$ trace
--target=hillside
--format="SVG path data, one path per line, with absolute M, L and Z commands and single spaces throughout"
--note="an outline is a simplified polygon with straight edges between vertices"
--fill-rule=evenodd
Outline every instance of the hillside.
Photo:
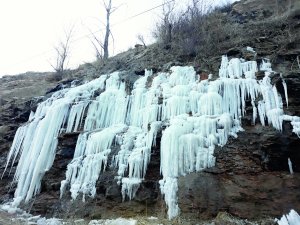
M 56 91 L 76 85 L 80 85 L 99 77 L 100 74 L 107 74 L 116 71 L 122 71 L 119 75 L 120 82 L 124 83 L 126 93 L 130 94 L 136 87 L 134 83 L 145 76 L 145 69 L 152 70 L 153 74 L 145 82 L 145 87 L 150 89 L 154 78 L 161 72 L 170 73 L 171 66 L 192 66 L 200 80 L 206 81 L 209 73 L 213 74 L 211 83 L 217 80 L 223 55 L 227 55 L 229 59 L 236 57 L 255 61 L 261 66 L 266 58 L 270 60 L 274 72 L 270 76 L 271 82 L 282 97 L 284 115 L 300 116 L 300 2 L 296 0 L 286 2 L 267 0 L 245 0 L 236 3 L 230 7 L 217 11 L 207 18 L 209 28 L 206 32 L 212 44 L 192 42 L 196 52 L 189 50 L 176 37 L 169 47 L 159 42 L 148 47 L 138 46 L 104 61 L 85 64 L 72 71 L 68 71 L 63 80 L 57 81 L 54 73 L 30 73 L 0 78 L 0 145 L 1 175 L 5 168 L 7 155 L 18 127 L 27 121 L 31 111 L 35 111 L 40 103 L 48 98 Z M 263 126 L 258 122 L 254 124 L 252 117 L 253 105 L 248 98 L 245 105 L 246 116 L 241 119 L 241 124 L 245 131 L 239 132 L 236 138 L 230 137 L 224 147 L 216 146 L 214 150 L 215 166 L 205 168 L 200 172 L 193 172 L 178 178 L 178 204 L 180 208 L 180 217 L 172 222 L 164 221 L 164 223 L 193 224 L 200 220 L 211 220 L 217 217 L 216 224 L 223 224 L 222 217 L 228 213 L 238 218 L 256 221 L 260 224 L 273 224 L 268 218 L 277 218 L 293 209 L 300 212 L 300 172 L 300 154 L 298 150 L 300 141 L 290 122 L 284 121 L 281 132 L 271 126 Z M 45 174 L 41 181 L 41 192 L 27 203 L 22 203 L 20 207 L 34 214 L 50 217 L 99 219 L 104 218 L 146 216 L 167 217 L 167 206 L 161 193 L 159 181 L 163 177 L 160 173 L 162 131 L 157 132 L 156 146 L 152 148 L 151 158 L 145 177 L 131 201 L 122 201 L 121 187 L 115 180 L 116 171 L 108 167 L 96 183 L 97 195 L 82 202 L 81 197 L 72 201 L 68 190 L 60 200 L 61 181 L 66 179 L 66 170 L 73 157 L 77 140 L 82 128 L 75 131 L 60 134 L 53 165 Z M 0 184 L 0 198 L 2 202 L 12 198 L 17 184 L 10 185 L 17 167 L 18 159 L 9 173 L 5 172 Z M 263 69 L 255 72 L 255 79 L 262 80 L 264 76 Z M 288 101 L 286 101 L 283 80 L 287 83 Z M 288 158 L 292 161 L 294 174 L 290 174 Z M 96 90 L 91 98 L 96 99 L 103 91 Z M 161 129 L 166 129 L 170 124 L 164 124 Z M 255 103 L 262 99 L 256 98 Z M 112 160 L 110 155 L 108 161 Z

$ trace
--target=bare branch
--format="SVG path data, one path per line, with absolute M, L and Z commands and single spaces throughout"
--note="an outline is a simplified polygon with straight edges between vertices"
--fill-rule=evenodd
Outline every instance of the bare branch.
M 110 30 L 110 34 L 112 38 L 113 48 L 113 52 L 114 54 L 115 46 L 115 40 L 112 32 Z
M 99 59 L 103 59 L 103 44 L 100 40 L 95 37 L 97 36 L 94 36 L 94 40 L 91 40 L 92 45 L 93 44 L 96 54 L 96 58 Z
M 91 38 L 90 36 L 89 39 L 90 39 L 92 46 L 93 44 L 93 47 L 95 51 L 95 55 L 97 60 L 103 59 L 103 47 L 104 49 L 103 43 L 100 39 L 96 34 L 96 33 L 91 31 L 91 29 L 87 28 L 89 30 Z
M 141 43 L 142 43 L 145 48 L 146 46 L 145 41 L 143 35 L 139 34 L 138 33 L 137 38 Z
M 163 28 L 162 26 L 164 34 L 163 35 L 163 42 L 168 45 L 171 43 L 172 39 L 172 30 L 174 22 L 173 20 L 174 20 L 173 12 L 175 8 L 175 3 L 173 0 L 172 2 L 170 1 L 164 0 L 163 5 Z
M 106 11 L 106 23 L 105 34 L 104 39 L 102 43 L 103 43 L 103 59 L 107 59 L 109 56 L 109 49 L 108 51 L 109 43 L 109 38 L 111 35 L 113 39 L 113 37 L 110 29 L 110 18 L 111 14 L 115 12 L 117 9 L 121 7 L 121 5 L 117 7 L 113 7 L 112 4 L 112 0 L 108 0 L 108 2 L 104 0 L 103 1 L 104 7 Z M 114 44 L 114 39 L 113 42 Z
M 64 73 L 67 62 L 68 57 L 69 59 L 70 52 L 70 48 L 71 38 L 74 30 L 74 26 L 72 26 L 67 32 L 65 29 L 65 35 L 64 40 L 60 40 L 58 44 L 55 47 L 54 45 L 54 50 L 56 53 L 56 59 L 55 64 L 50 63 L 51 66 L 61 77 L 63 73 Z

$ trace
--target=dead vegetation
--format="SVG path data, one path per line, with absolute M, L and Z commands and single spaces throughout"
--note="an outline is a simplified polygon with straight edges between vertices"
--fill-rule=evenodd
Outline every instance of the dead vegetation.
M 171 53 L 197 64 L 210 64 L 209 60 L 226 53 L 231 49 L 238 49 L 235 56 L 241 57 L 241 49 L 249 46 L 253 47 L 258 54 L 258 57 L 264 56 L 270 58 L 273 63 L 282 60 L 295 61 L 293 69 L 299 66 L 297 58 L 300 53 L 299 24 L 296 15 L 291 16 L 288 12 L 295 10 L 289 6 L 281 5 L 277 7 L 288 7 L 288 11 L 285 13 L 278 14 L 276 7 L 271 7 L 266 9 L 262 9 L 255 5 L 249 5 L 248 11 L 243 8 L 237 3 L 233 5 L 226 4 L 218 8 L 213 8 L 204 0 L 193 0 L 187 10 L 172 16 L 167 12 L 167 18 L 173 18 L 170 20 L 164 20 L 157 25 L 155 33 L 158 41 L 163 48 L 169 49 Z M 167 23 L 171 29 L 171 34 L 166 30 Z M 273 5 L 273 2 L 268 3 Z
M 69 77 L 82 77 L 88 74 L 92 76 L 97 76 L 100 74 L 120 70 L 132 71 L 135 74 L 142 75 L 145 69 L 153 69 L 154 72 L 167 70 L 170 65 L 189 65 L 194 66 L 197 72 L 206 72 L 217 74 L 221 55 L 226 54 L 232 57 L 245 57 L 243 50 L 248 46 L 253 47 L 257 54 L 258 63 L 263 57 L 269 58 L 273 64 L 275 69 L 284 73 L 293 71 L 296 72 L 300 70 L 298 60 L 300 57 L 300 44 L 299 16 L 295 7 L 290 10 L 293 14 L 286 13 L 277 15 L 276 7 L 267 6 L 262 8 L 256 4 L 248 5 L 245 7 L 239 2 L 232 5 L 228 4 L 221 7 L 213 9 L 205 3 L 207 0 L 193 0 L 191 4 L 186 11 L 178 13 L 174 11 L 174 6 L 170 0 L 170 5 L 166 5 L 162 13 L 161 19 L 154 32 L 157 42 L 146 47 L 142 37 L 138 37 L 141 45 L 137 45 L 136 47 L 105 60 L 100 59 L 93 63 L 85 64 L 73 71 Z M 276 4 L 271 1 L 267 1 L 263 4 Z M 290 71 L 286 71 L 286 68 L 290 68 Z
M 179 54 L 194 56 L 202 52 L 207 54 L 214 55 L 222 49 L 222 44 L 227 40 L 237 36 L 238 32 L 238 25 L 231 22 L 227 14 L 231 9 L 231 5 L 227 4 L 219 8 L 213 8 L 209 2 L 204 0 L 193 0 L 190 6 L 188 6 L 186 11 L 178 13 L 174 16 L 173 12 L 174 6 L 165 7 L 163 11 L 163 18 L 161 23 L 157 25 L 155 32 L 154 32 L 157 39 L 163 46 L 178 51 Z

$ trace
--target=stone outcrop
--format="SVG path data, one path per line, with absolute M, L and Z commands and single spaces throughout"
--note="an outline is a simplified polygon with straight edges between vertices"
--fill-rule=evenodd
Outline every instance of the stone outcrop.
M 27 121 L 31 111 L 35 110 L 37 105 L 44 97 L 45 93 L 55 85 L 55 83 L 48 80 L 47 77 L 51 76 L 51 73 L 33 73 L 29 72 L 15 76 L 5 76 L 0 79 L 0 163 L 1 161 L 0 172 L 2 174 L 5 167 L 7 154 L 13 140 L 16 131 L 19 126 Z M 13 167 L 10 175 L 4 174 L 3 178 L 0 181 L 0 200 L 6 200 L 13 195 L 13 185 L 10 185 L 15 168 Z

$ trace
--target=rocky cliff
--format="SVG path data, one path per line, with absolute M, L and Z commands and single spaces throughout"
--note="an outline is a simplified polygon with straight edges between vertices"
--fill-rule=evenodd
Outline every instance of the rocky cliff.
M 238 138 L 230 140 L 226 146 L 215 150 L 216 166 L 197 173 L 193 173 L 179 179 L 178 202 L 181 209 L 181 217 L 193 221 L 204 218 L 209 219 L 224 211 L 241 218 L 258 219 L 269 217 L 278 217 L 292 209 L 300 212 L 300 174 L 300 155 L 298 151 L 300 140 L 293 132 L 289 123 L 284 123 L 282 133 L 270 127 L 264 127 L 259 124 L 253 125 L 250 116 L 243 119 L 243 127 L 246 131 L 238 134 Z M 210 71 L 215 74 L 220 65 L 220 56 L 212 57 L 204 63 L 190 56 L 181 55 L 155 45 L 145 49 L 140 47 L 121 54 L 104 63 L 96 63 L 83 66 L 71 73 L 70 77 L 58 83 L 49 78 L 52 74 L 31 74 L 1 78 L 0 89 L 0 146 L 1 174 L 4 168 L 6 157 L 15 132 L 19 125 L 27 121 L 30 111 L 35 109 L 38 103 L 56 90 L 69 85 L 76 79 L 78 83 L 92 78 L 102 73 L 118 70 L 126 70 L 124 77 L 129 92 L 132 88 L 133 82 L 142 74 L 144 68 L 152 69 L 156 72 L 168 70 L 171 65 L 193 65 L 199 73 Z M 235 4 L 229 13 L 223 13 L 233 24 L 237 24 L 242 31 L 239 40 L 227 40 L 226 47 L 222 51 L 230 57 L 236 56 L 259 61 L 266 57 L 272 61 L 274 70 L 278 73 L 272 76 L 272 82 L 276 85 L 279 92 L 284 96 L 284 90 L 281 83 L 280 73 L 287 83 L 289 100 L 285 113 L 289 115 L 300 115 L 300 64 L 300 10 L 299 1 L 289 1 L 289 5 L 279 1 L 267 1 L 246 0 Z M 84 203 L 80 200 L 71 201 L 67 194 L 60 199 L 60 183 L 65 177 L 66 168 L 73 156 L 78 133 L 60 135 L 54 165 L 43 177 L 41 192 L 29 203 L 21 206 L 34 214 L 63 217 L 88 218 L 106 218 L 119 216 L 130 217 L 138 215 L 166 217 L 166 206 L 160 193 L 158 181 L 161 177 L 160 172 L 160 133 L 157 137 L 157 147 L 153 148 L 150 162 L 145 179 L 133 200 L 123 202 L 119 186 L 114 178 L 116 171 L 109 168 L 97 182 L 97 196 L 93 199 L 89 199 Z M 13 196 L 15 185 L 11 183 L 15 166 L 10 174 L 5 173 L 0 183 L 0 193 L 2 202 Z M 294 175 L 289 174 L 288 157 L 293 163 Z M 245 50 L 246 45 L 253 47 L 257 54 Z M 250 103 L 246 111 L 252 111 Z M 263 76 L 258 73 L 258 78 Z

